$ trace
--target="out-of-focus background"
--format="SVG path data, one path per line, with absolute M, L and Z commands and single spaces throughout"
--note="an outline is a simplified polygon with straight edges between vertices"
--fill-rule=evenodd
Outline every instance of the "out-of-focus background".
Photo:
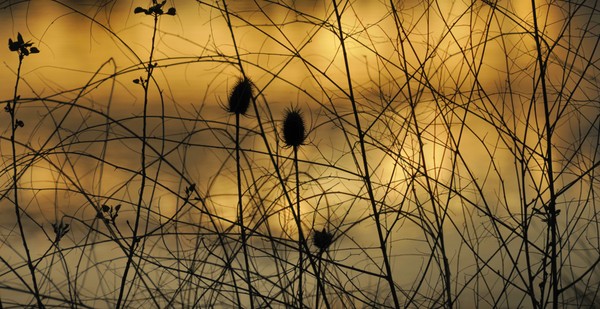
M 0 48 L 0 101 L 15 106 L 15 116 L 25 124 L 16 130 L 13 155 L 9 113 L 0 112 L 0 300 L 5 307 L 36 305 L 29 265 L 34 265 L 39 293 L 47 307 L 114 307 L 123 290 L 121 306 L 226 307 L 255 303 L 259 307 L 305 306 L 312 307 L 530 307 L 592 307 L 598 298 L 600 249 L 598 210 L 599 121 L 598 52 L 600 13 L 592 1 L 336 1 L 317 1 L 166 1 L 164 8 L 176 7 L 176 16 L 160 15 L 153 42 L 154 17 L 133 12 L 136 7 L 149 8 L 153 1 L 8 1 L 0 2 L 0 40 L 16 39 L 18 32 L 41 51 L 23 58 L 16 102 L 14 96 L 19 57 L 6 46 Z M 245 225 L 247 229 L 252 293 L 248 292 L 239 230 L 235 146 L 235 118 L 225 110 L 232 87 L 243 73 L 254 83 L 257 108 L 241 118 L 241 166 Z M 308 129 L 307 142 L 298 150 L 302 231 L 308 241 L 303 264 L 298 265 L 298 229 L 294 219 L 296 188 L 292 149 L 283 147 L 281 125 L 286 108 L 300 108 Z M 313 243 L 314 232 L 324 229 L 334 236 L 330 247 L 322 255 Z M 128 277 L 122 281 L 136 219 L 141 223 Z M 144 79 L 150 53 L 156 66 L 147 91 L 134 79 Z M 145 163 L 142 167 L 143 103 L 148 102 Z M 69 223 L 69 230 L 58 242 L 53 224 Z M 24 230 L 19 230 L 15 206 L 19 208 Z M 303 287 L 298 287 L 299 268 L 305 272 Z M 113 222 L 99 217 L 118 213 Z M 31 251 L 29 264 L 23 241 Z M 305 299 L 296 299 L 301 288 Z

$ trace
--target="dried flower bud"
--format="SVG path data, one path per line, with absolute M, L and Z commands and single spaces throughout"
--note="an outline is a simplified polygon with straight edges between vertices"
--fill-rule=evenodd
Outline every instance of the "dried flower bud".
M 230 94 L 229 99 L 228 111 L 235 114 L 244 115 L 247 111 L 251 101 L 253 94 L 253 87 L 251 81 L 247 78 L 244 77 L 239 79 L 235 86 Z
M 62 219 L 60 223 L 52 223 L 54 233 L 56 234 L 55 241 L 57 243 L 61 240 L 63 236 L 65 236 L 70 229 L 70 225 L 68 224 L 63 223 Z
M 166 13 L 168 15 L 175 16 L 176 14 L 176 9 L 173 7 L 172 7 L 168 9 Z
M 298 109 L 292 108 L 286 110 L 284 118 L 283 129 L 283 135 L 284 143 L 288 146 L 293 147 L 297 147 L 303 144 L 306 137 L 305 129 L 305 125 L 303 117 L 301 113 Z
M 18 33 L 16 42 L 9 38 L 8 41 L 9 50 L 11 51 L 18 52 L 21 60 L 26 56 L 40 52 L 38 48 L 37 47 L 33 47 L 33 43 L 29 42 L 25 42 L 21 34 L 19 33 Z
M 8 40 L 9 50 L 12 51 L 18 51 L 20 47 L 18 40 L 17 42 L 11 41 L 13 40 L 9 38 Z

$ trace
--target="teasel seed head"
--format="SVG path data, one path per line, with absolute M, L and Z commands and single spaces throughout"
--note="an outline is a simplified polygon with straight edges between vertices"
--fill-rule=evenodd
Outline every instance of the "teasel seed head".
M 290 108 L 285 111 L 283 126 L 283 139 L 285 144 L 290 147 L 297 147 L 303 145 L 306 137 L 306 133 L 305 124 L 302 113 L 298 109 L 294 108 Z
M 234 87 L 229 96 L 229 104 L 227 108 L 228 112 L 240 115 L 245 115 L 250 105 L 253 95 L 253 86 L 251 81 L 248 78 L 244 77 L 238 80 Z
M 313 236 L 313 244 L 322 252 L 326 251 L 332 243 L 333 241 L 333 235 L 329 232 L 325 230 L 325 228 L 322 229 L 324 230 L 320 231 L 315 230 Z

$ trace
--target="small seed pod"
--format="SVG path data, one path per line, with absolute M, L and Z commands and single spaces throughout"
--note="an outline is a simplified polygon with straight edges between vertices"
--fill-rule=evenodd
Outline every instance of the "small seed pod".
M 306 137 L 304 120 L 300 110 L 293 108 L 285 110 L 285 113 L 283 125 L 283 137 L 284 143 L 288 146 L 293 147 L 297 147 L 303 144 Z
M 324 227 L 322 231 L 314 231 L 313 240 L 313 244 L 318 248 L 319 248 L 320 252 L 327 250 L 332 243 L 333 241 L 333 235 L 325 230 L 325 228 Z
M 247 111 L 251 101 L 253 94 L 253 87 L 251 81 L 247 78 L 244 77 L 239 79 L 233 89 L 229 96 L 229 104 L 227 108 L 228 112 L 241 115 L 245 115 Z

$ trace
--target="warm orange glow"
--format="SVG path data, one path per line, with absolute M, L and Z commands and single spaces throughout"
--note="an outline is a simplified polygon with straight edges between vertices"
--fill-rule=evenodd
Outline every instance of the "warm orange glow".
M 597 216 L 600 115 L 597 58 L 600 15 L 592 3 L 535 1 L 535 16 L 530 1 L 286 1 L 70 1 L 12 1 L 0 5 L 0 40 L 14 42 L 0 47 L 0 98 L 3 107 L 0 117 L 0 306 L 143 307 L 313 307 L 469 307 L 588 306 L 599 288 L 596 267 L 600 225 Z M 233 88 L 244 74 L 256 97 L 238 118 L 228 103 Z M 285 110 L 302 110 L 304 139 L 295 132 L 283 132 Z M 316 231 L 332 236 L 327 246 L 313 244 Z M 34 45 L 41 53 L 21 54 Z M 236 135 L 239 139 L 240 161 L 236 161 Z M 26 40 L 15 50 L 18 33 Z M 299 204 L 301 223 L 295 221 Z M 240 200 L 244 217 L 238 218 Z M 285 143 L 290 136 L 301 140 Z

